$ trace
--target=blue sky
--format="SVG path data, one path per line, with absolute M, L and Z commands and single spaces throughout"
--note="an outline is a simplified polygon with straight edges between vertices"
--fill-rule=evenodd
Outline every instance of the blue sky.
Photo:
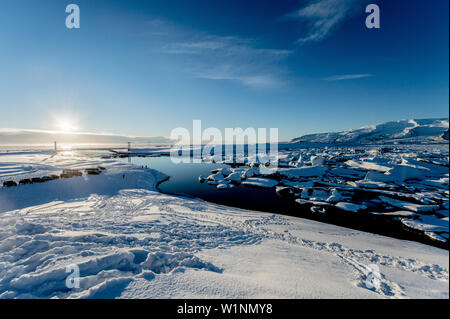
M 182 0 L 129 1 L 107 0 L 35 1 L 10 0 L 2 2 L 0 17 L 0 128 L 57 129 L 60 121 L 70 122 L 81 131 L 114 133 L 138 136 L 168 136 L 174 127 L 192 128 L 192 119 L 200 119 L 205 127 L 278 127 L 281 140 L 313 132 L 334 131 L 387 121 L 408 118 L 448 117 L 449 89 L 449 40 L 448 1 L 403 0 L 389 1 L 328 0 L 300 1 L 288 0 L 230 1 Z M 370 3 L 379 4 L 381 11 L 381 29 L 366 29 L 365 24 L 365 6 Z M 69 30 L 65 26 L 65 7 L 70 3 L 79 4 L 81 12 L 81 28 Z

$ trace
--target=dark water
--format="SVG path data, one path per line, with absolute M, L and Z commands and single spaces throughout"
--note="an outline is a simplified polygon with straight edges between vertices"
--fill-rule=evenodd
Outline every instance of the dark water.
M 211 174 L 211 170 L 229 166 L 224 164 L 196 163 L 185 163 L 175 164 L 167 157 L 131 157 L 131 163 L 141 166 L 147 166 L 164 173 L 170 177 L 168 181 L 161 183 L 158 187 L 161 191 L 165 193 L 185 195 L 224 205 L 242 208 L 252 210 L 256 210 L 268 212 L 276 212 L 293 215 L 297 215 L 304 211 L 302 207 L 285 198 L 278 195 L 274 189 L 255 188 L 242 186 L 218 190 L 215 185 L 210 185 L 206 183 L 200 183 L 197 178 L 202 174 L 205 178 Z
M 229 166 L 225 164 L 209 163 L 184 163 L 176 164 L 171 161 L 169 157 L 132 157 L 121 159 L 139 166 L 146 166 L 164 173 L 171 177 L 166 181 L 161 183 L 158 187 L 161 192 L 171 194 L 183 195 L 202 199 L 206 201 L 228 206 L 305 218 L 359 230 L 397 238 L 416 241 L 443 248 L 448 249 L 448 244 L 444 244 L 433 241 L 422 234 L 411 232 L 403 228 L 400 223 L 392 218 L 367 214 L 361 214 L 349 213 L 338 210 L 328 210 L 327 214 L 323 215 L 311 212 L 309 207 L 297 204 L 292 198 L 287 198 L 277 194 L 274 188 L 261 188 L 247 187 L 242 185 L 220 190 L 214 185 L 198 182 L 199 175 L 206 177 L 211 174 L 211 170 Z

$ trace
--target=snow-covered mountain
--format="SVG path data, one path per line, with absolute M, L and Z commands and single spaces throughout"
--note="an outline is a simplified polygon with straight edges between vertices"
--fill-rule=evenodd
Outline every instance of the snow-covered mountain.
M 405 120 L 393 121 L 375 125 L 368 126 L 337 132 L 313 134 L 305 135 L 301 137 L 293 139 L 292 143 L 304 142 L 321 143 L 355 143 L 359 144 L 374 143 L 385 143 L 389 142 L 408 143 L 441 142 L 448 141 L 449 118 L 440 118 L 438 119 L 425 119 Z

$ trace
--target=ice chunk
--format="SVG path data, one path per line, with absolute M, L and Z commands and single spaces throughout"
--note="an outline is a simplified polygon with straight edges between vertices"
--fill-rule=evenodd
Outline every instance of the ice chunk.
M 311 159 L 311 164 L 314 168 L 316 166 L 320 166 L 324 165 L 325 159 L 323 156 L 312 156 Z
M 301 194 L 302 199 L 303 198 L 304 198 L 316 201 L 325 201 L 329 196 L 328 192 L 322 189 L 314 188 L 304 188 Z
M 351 178 L 358 177 L 363 178 L 366 174 L 366 172 L 364 171 L 353 169 L 351 168 L 337 167 L 332 169 L 331 169 L 330 173 L 331 173 L 336 176 L 342 177 L 346 177 Z
M 209 175 L 207 178 L 208 181 L 220 181 L 224 180 L 224 176 L 219 172 L 219 173 Z
M 326 209 L 324 207 L 316 206 L 312 206 L 310 209 L 311 212 L 313 213 L 326 214 Z
M 336 203 L 343 200 L 344 198 L 344 196 L 335 188 L 333 188 L 331 192 L 331 194 L 326 200 L 327 202 L 332 203 Z
M 367 206 L 363 205 L 356 204 L 352 203 L 344 202 L 340 202 L 336 204 L 336 207 L 340 209 L 352 212 L 359 212 L 359 211 L 367 209 Z
M 319 177 L 324 175 L 327 170 L 327 166 L 317 166 L 313 167 L 305 167 L 297 168 L 279 169 L 279 174 L 286 177 L 287 178 L 310 177 L 316 176 Z
M 437 241 L 444 242 L 444 243 L 448 241 L 448 233 L 440 234 L 434 232 L 430 232 L 426 231 L 425 234 L 428 237 L 433 240 Z
M 386 172 L 390 170 L 392 168 L 390 167 L 381 165 L 374 163 L 364 161 L 350 160 L 348 161 L 346 161 L 345 164 L 353 168 L 361 168 L 367 170 L 373 170 L 382 172 Z
M 448 220 L 439 218 L 433 215 L 424 215 L 419 217 L 419 219 L 415 220 L 405 219 L 401 219 L 401 222 L 406 226 L 418 230 L 424 231 L 441 232 L 439 231 L 445 232 L 449 232 L 449 224 Z
M 326 202 L 317 201 L 311 200 L 299 199 L 294 200 L 299 204 L 305 204 L 317 206 L 331 206 L 331 204 Z
M 224 176 L 226 176 L 232 173 L 232 170 L 231 169 L 227 167 L 222 167 L 224 168 L 221 168 L 211 171 L 213 174 L 219 174 L 219 173 L 223 175 Z
M 243 172 L 241 176 L 243 180 L 244 179 L 249 178 L 259 174 L 259 170 L 258 167 L 251 167 Z
M 421 205 L 403 201 L 398 200 L 383 196 L 379 196 L 380 199 L 385 203 L 397 208 L 404 209 L 415 212 L 420 213 L 429 213 L 439 209 L 439 205 Z
M 428 170 L 423 169 L 405 165 L 396 165 L 387 173 L 383 174 L 378 172 L 372 171 L 368 172 L 365 179 L 366 180 L 377 182 L 384 182 L 401 183 L 406 180 L 413 179 L 420 179 L 418 180 L 425 179 L 428 175 Z
M 294 192 L 292 188 L 288 186 L 276 186 L 276 192 L 281 195 L 290 195 L 294 194 Z
M 413 217 L 417 215 L 416 213 L 409 211 L 397 211 L 393 212 L 372 212 L 371 214 L 375 215 L 379 215 L 393 217 Z
M 217 185 L 217 189 L 225 189 L 229 188 L 234 187 L 234 186 L 230 184 L 221 183 Z
M 409 179 L 424 179 L 430 171 L 425 169 L 404 165 L 397 165 L 389 171 L 388 174 L 393 177 L 395 181 L 400 181 L 402 182 Z
M 443 178 L 441 178 L 437 180 L 427 180 L 421 181 L 421 184 L 428 185 L 426 186 L 431 186 L 441 188 L 445 188 L 449 186 L 449 178 L 447 177 Z
M 226 180 L 228 180 L 232 182 L 240 183 L 241 181 L 241 174 L 238 172 L 234 172 L 232 173 L 226 177 Z
M 357 187 L 373 188 L 377 189 L 378 188 L 387 188 L 388 186 L 388 185 L 382 182 L 373 181 L 361 180 L 363 181 L 358 181 L 354 182 Z
M 278 183 L 278 181 L 272 179 L 262 178 L 249 178 L 241 183 L 244 185 L 259 187 L 270 188 L 275 187 Z

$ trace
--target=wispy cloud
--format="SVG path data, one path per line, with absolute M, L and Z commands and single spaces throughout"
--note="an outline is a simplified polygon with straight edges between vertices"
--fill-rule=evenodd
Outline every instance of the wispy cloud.
M 179 54 L 206 54 L 209 52 L 214 52 L 224 56 L 247 56 L 245 57 L 257 56 L 275 60 L 283 58 L 290 54 L 291 52 L 287 50 L 277 50 L 273 49 L 257 48 L 257 43 L 253 40 L 230 36 L 197 35 L 195 38 L 188 41 L 169 43 L 164 48 L 168 53 Z
M 329 81 L 334 81 L 349 80 L 363 78 L 371 77 L 374 75 L 370 74 L 348 74 L 346 75 L 338 75 L 325 78 L 324 80 Z
M 285 72 L 279 63 L 292 53 L 288 50 L 281 50 L 262 47 L 256 40 L 232 36 L 218 36 L 174 27 L 172 24 L 165 27 L 164 41 L 158 44 L 157 51 L 172 56 L 182 62 L 183 66 L 182 70 L 197 78 L 220 80 L 235 81 L 247 86 L 258 88 L 274 87 L 283 83 L 282 77 Z
M 256 88 L 261 88 L 274 87 L 280 85 L 282 82 L 282 80 L 272 74 L 257 73 L 247 72 L 242 72 L 242 70 L 236 70 L 234 65 L 222 65 L 218 67 L 210 70 L 199 70 L 191 72 L 198 78 L 208 79 L 213 80 L 225 80 L 238 81 L 244 85 Z
M 355 12 L 356 7 L 360 7 L 356 0 L 310 0 L 307 5 L 293 13 L 289 14 L 289 17 L 297 20 L 304 24 L 307 31 L 298 41 L 301 44 L 308 42 L 317 42 L 322 40 L 328 36 L 335 28 L 347 18 L 352 16 Z

